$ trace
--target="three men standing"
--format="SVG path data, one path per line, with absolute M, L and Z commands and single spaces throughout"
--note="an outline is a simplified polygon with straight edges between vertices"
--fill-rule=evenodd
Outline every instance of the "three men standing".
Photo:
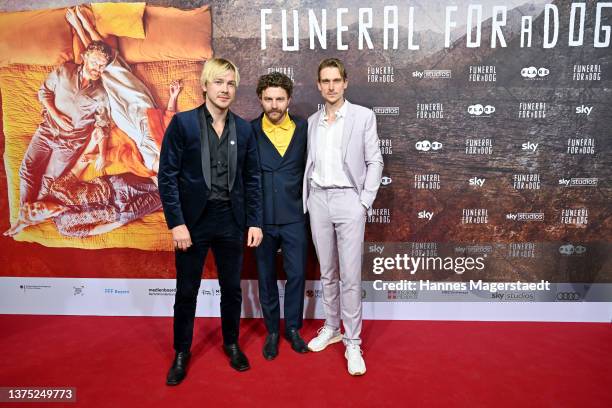
M 307 236 L 302 197 L 302 189 L 307 141 L 307 122 L 288 113 L 293 87 L 292 79 L 281 73 L 275 72 L 260 77 L 257 87 L 257 93 L 264 113 L 252 122 L 256 135 L 262 171 L 264 236 L 262 243 L 256 250 L 257 267 L 259 280 L 259 297 L 268 334 L 263 347 L 264 358 L 271 360 L 277 356 L 280 326 L 280 312 L 276 268 L 276 255 L 279 248 L 282 252 L 284 269 L 287 276 L 284 300 L 285 336 L 295 351 L 301 353 L 309 351 L 299 333 L 302 326 L 305 273 L 307 250 Z
M 370 210 L 381 182 L 383 163 L 376 127 L 376 119 L 372 110 L 350 103 L 344 99 L 344 92 L 348 85 L 347 74 L 343 64 L 339 59 L 331 58 L 321 61 L 318 70 L 318 88 L 325 102 L 324 107 L 308 118 L 308 152 L 303 187 L 304 208 L 309 211 L 312 236 L 320 266 L 324 309 L 326 317 L 325 325 L 320 329 L 317 336 L 309 342 L 308 347 L 311 351 L 321 351 L 331 344 L 342 340 L 346 347 L 345 357 L 350 375 L 363 375 L 367 369 L 361 353 L 362 304 L 361 268 L 366 216 Z M 345 329 L 343 337 L 340 332 L 341 318 Z
M 238 344 L 241 303 L 240 275 L 242 264 L 244 229 L 248 227 L 247 245 L 256 249 L 261 304 L 268 333 L 263 349 L 264 358 L 271 360 L 277 356 L 280 328 L 280 312 L 276 270 L 276 252 L 281 248 L 287 279 L 284 304 L 285 336 L 296 352 L 321 351 L 331 344 L 342 340 L 347 348 L 345 354 L 350 375 L 363 375 L 366 369 L 361 350 L 362 305 L 361 270 L 365 223 L 381 181 L 383 162 L 378 140 L 375 115 L 370 109 L 350 103 L 343 98 L 348 82 L 345 67 L 340 60 L 333 58 L 321 61 L 318 71 L 318 88 L 325 102 L 324 107 L 309 118 L 307 123 L 287 112 L 293 88 L 290 78 L 277 72 L 259 78 L 257 91 L 264 113 L 250 124 L 229 111 L 239 82 L 238 69 L 229 61 L 215 57 L 206 63 L 201 80 L 206 100 L 201 107 L 174 116 L 165 134 L 160 157 L 159 189 L 168 226 L 171 230 L 176 251 L 177 287 L 174 309 L 174 346 L 176 355 L 167 377 L 167 384 L 176 385 L 184 379 L 189 361 L 197 297 L 204 263 L 209 247 L 215 255 L 221 290 L 221 312 L 224 349 L 233 368 L 241 372 L 251 366 Z M 299 333 L 302 323 L 307 242 L 305 216 L 309 211 L 312 236 L 320 265 L 326 321 L 316 337 L 306 345 Z M 344 324 L 344 337 L 340 331 L 340 320 Z

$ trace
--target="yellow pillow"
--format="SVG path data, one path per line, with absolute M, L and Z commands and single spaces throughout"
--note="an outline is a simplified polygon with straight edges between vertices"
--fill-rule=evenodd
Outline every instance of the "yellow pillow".
M 0 67 L 12 64 L 57 65 L 73 59 L 72 40 L 71 29 L 65 18 L 65 9 L 51 9 L 47 10 L 26 11 L 22 12 L 0 13 Z
M 96 22 L 96 28 L 101 35 L 105 37 L 111 35 L 141 39 L 145 39 L 145 33 L 143 23 L 143 16 L 145 9 L 145 2 L 140 3 L 92 3 L 91 5 Z
M 209 6 L 205 6 L 191 10 L 182 10 L 171 7 L 146 6 L 144 17 L 145 30 L 147 34 L 145 39 L 119 38 L 119 44 L 120 52 L 129 63 L 149 62 L 175 60 L 202 61 L 209 59 L 212 55 L 212 24 Z

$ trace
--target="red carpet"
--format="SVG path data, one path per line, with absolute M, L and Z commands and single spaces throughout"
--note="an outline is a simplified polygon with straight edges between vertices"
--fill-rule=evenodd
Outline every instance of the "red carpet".
M 219 319 L 197 319 L 192 361 L 188 377 L 179 387 L 165 387 L 165 376 L 172 359 L 171 318 L 39 316 L 0 315 L 0 386 L 71 386 L 77 388 L 77 403 L 65 403 L 61 406 L 105 407 L 339 407 L 612 407 L 612 328 L 611 324 L 382 321 L 365 321 L 363 336 L 367 375 L 353 378 L 347 374 L 342 344 L 337 344 L 320 353 L 297 355 L 283 340 L 278 358 L 270 362 L 264 360 L 260 352 L 264 334 L 263 321 L 243 319 L 241 329 L 241 343 L 251 362 L 251 370 L 240 374 L 230 368 L 222 352 Z M 302 332 L 307 340 L 315 333 L 321 322 L 308 320 Z M 57 406 L 61 404 L 12 404 L 0 403 L 0 407 Z

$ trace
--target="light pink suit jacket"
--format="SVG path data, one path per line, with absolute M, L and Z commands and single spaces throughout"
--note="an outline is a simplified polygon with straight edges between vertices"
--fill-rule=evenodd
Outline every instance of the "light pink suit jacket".
M 369 215 L 381 182 L 382 172 L 384 166 L 377 133 L 375 112 L 367 108 L 344 101 L 348 104 L 344 125 L 342 141 L 343 161 L 343 167 L 351 183 L 356 190 L 362 203 L 367 205 Z M 319 121 L 323 112 L 323 108 L 308 118 L 308 138 L 307 159 L 303 184 L 303 198 L 304 212 L 308 212 L 306 205 L 310 191 L 310 181 L 314 168 L 316 150 L 316 133 Z

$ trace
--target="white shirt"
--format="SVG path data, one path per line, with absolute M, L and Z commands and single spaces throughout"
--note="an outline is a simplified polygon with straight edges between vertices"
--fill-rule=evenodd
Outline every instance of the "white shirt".
M 324 188 L 348 188 L 353 187 L 347 175 L 344 170 L 343 159 L 342 142 L 345 118 L 349 103 L 346 99 L 340 109 L 336 111 L 333 123 L 329 124 L 325 106 L 320 117 L 315 134 L 316 142 L 316 153 L 314 167 L 312 175 L 312 180 L 317 187 Z

